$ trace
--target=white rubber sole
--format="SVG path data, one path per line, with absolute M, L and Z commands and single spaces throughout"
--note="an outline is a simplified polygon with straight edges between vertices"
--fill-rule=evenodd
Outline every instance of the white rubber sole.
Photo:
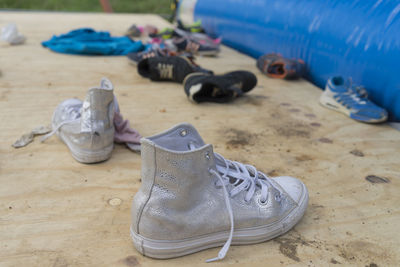
M 70 150 L 72 155 L 78 162 L 85 163 L 96 163 L 104 161 L 109 159 L 111 156 L 114 146 L 113 144 L 107 147 L 100 150 L 93 151 L 81 149 L 77 148 L 69 143 L 64 137 L 64 134 L 61 132 L 59 132 L 58 135 L 61 140 L 67 145 Z
M 229 235 L 229 231 L 220 232 L 198 237 L 181 240 L 175 240 L 173 241 L 148 239 L 134 232 L 131 227 L 130 232 L 135 248 L 142 254 L 151 258 L 164 259 L 179 257 L 210 248 L 222 246 L 227 240 Z M 299 206 L 296 208 L 284 218 L 278 222 L 269 225 L 244 229 L 236 229 L 233 234 L 232 245 L 240 245 L 260 243 L 274 238 L 287 232 L 298 223 L 305 213 L 308 203 L 308 191 L 303 183 L 303 195 L 299 202 Z
M 350 110 L 347 109 L 339 103 L 334 99 L 328 96 L 327 96 L 323 93 L 322 93 L 319 100 L 320 104 L 327 108 L 335 110 L 344 114 L 350 117 Z

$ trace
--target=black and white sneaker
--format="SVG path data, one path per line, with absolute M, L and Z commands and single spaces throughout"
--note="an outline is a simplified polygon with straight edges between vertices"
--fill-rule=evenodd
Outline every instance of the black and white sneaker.
M 175 47 L 176 47 L 178 51 L 184 51 L 189 52 L 195 55 L 208 56 L 216 56 L 219 54 L 220 50 L 219 46 L 220 46 L 219 42 L 214 42 L 206 39 L 202 40 L 197 40 L 193 37 L 186 37 L 188 36 L 179 38 L 178 37 L 174 38 L 172 42 Z
M 128 53 L 127 56 L 128 59 L 131 64 L 136 65 L 143 59 L 147 58 L 156 57 L 162 57 L 167 56 L 169 55 L 169 51 L 166 49 L 155 48 L 147 51 L 136 52 Z
M 253 89 L 257 83 L 257 78 L 253 73 L 246 71 L 234 71 L 221 75 L 213 75 L 202 73 L 194 73 L 187 76 L 184 81 L 184 90 L 190 100 L 198 103 L 203 102 L 214 102 L 221 103 L 228 102 L 241 95 Z
M 138 73 L 142 76 L 150 79 L 153 81 L 171 81 L 175 82 L 182 83 L 185 77 L 189 74 L 194 72 L 198 72 L 212 74 L 212 71 L 204 69 L 197 65 L 187 57 L 173 56 L 166 57 L 158 57 L 146 58 L 140 61 L 137 67 Z

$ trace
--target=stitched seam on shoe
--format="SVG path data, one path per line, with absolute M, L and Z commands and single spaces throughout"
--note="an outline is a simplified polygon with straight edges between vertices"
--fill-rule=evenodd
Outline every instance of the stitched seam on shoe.
M 137 225 L 136 229 L 138 234 L 140 234 L 139 229 L 139 225 L 142 214 L 145 207 L 149 201 L 151 197 L 152 191 L 154 186 L 156 173 L 157 171 L 157 165 L 156 152 L 156 148 L 157 147 L 153 146 L 154 154 L 154 170 L 152 182 L 150 188 L 147 199 L 140 209 L 138 213 L 137 220 Z M 143 248 L 142 249 L 143 251 Z

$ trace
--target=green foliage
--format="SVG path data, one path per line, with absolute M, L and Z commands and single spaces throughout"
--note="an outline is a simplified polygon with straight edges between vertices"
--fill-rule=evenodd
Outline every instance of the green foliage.
M 12 9 L 35 10 L 65 11 L 94 12 L 102 12 L 102 8 L 99 0 L 23 0 L 0 0 L 0 9 Z M 171 14 L 172 12 L 170 8 L 171 0 L 109 0 L 114 12 L 131 13 L 144 13 L 167 14 Z

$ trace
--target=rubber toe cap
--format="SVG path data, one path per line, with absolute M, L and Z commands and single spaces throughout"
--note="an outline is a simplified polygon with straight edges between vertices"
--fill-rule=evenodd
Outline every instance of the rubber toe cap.
M 272 179 L 281 186 L 294 201 L 298 204 L 300 204 L 300 200 L 304 199 L 304 194 L 308 194 L 307 190 L 304 184 L 299 180 L 295 178 L 287 176 L 283 176 L 281 177 L 277 177 Z

